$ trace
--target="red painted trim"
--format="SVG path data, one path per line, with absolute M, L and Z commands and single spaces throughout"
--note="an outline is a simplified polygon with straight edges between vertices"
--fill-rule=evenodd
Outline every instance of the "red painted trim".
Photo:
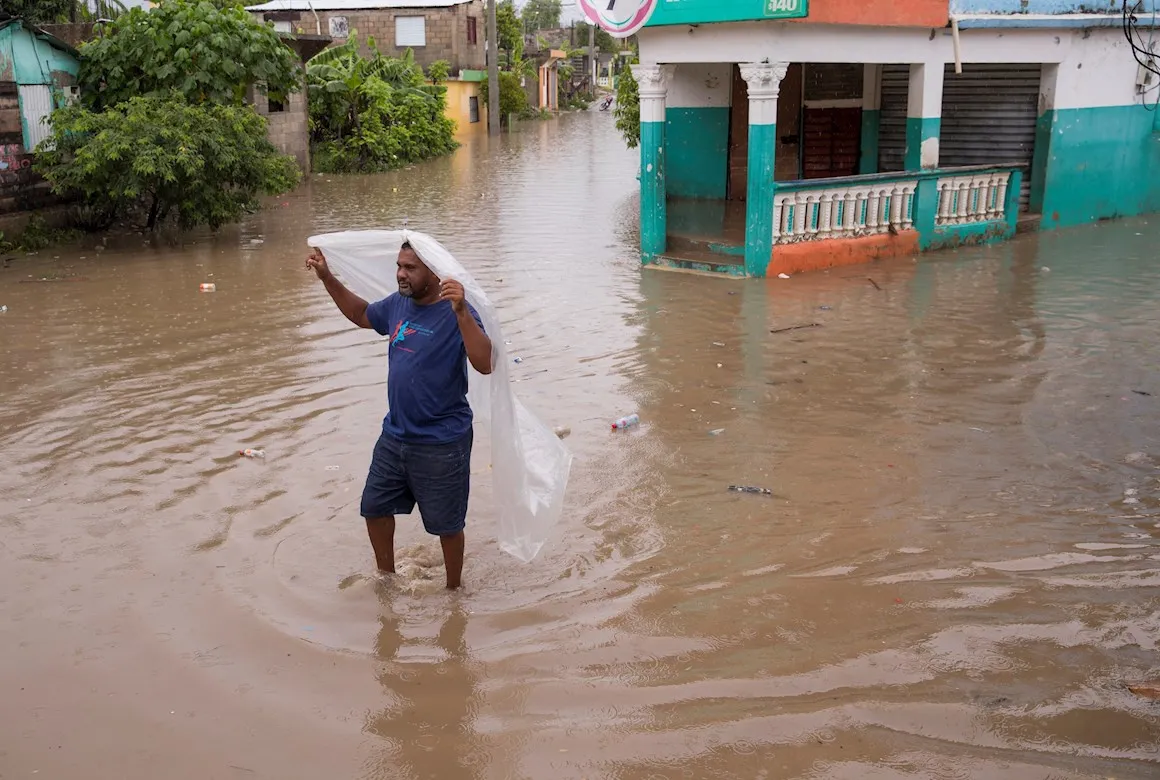
M 873 0 L 810 0 L 808 18 L 791 20 L 796 22 L 842 24 L 878 26 L 945 27 L 949 19 L 949 0 Z
M 896 235 L 887 234 L 847 239 L 831 239 L 774 246 L 771 261 L 767 269 L 767 276 L 774 277 L 781 273 L 791 274 L 842 266 L 872 262 L 876 260 L 920 254 L 918 231 L 907 231 Z

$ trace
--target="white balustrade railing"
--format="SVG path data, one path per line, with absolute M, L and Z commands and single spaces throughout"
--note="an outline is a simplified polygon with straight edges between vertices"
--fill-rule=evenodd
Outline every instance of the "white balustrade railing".
M 774 243 L 785 243 L 865 236 L 912 229 L 914 219 L 913 211 L 917 180 L 861 184 L 800 190 L 776 195 L 774 206 Z
M 938 179 L 937 184 L 939 199 L 935 226 L 961 225 L 988 222 L 1005 218 L 1006 198 L 1011 172 L 995 172 L 975 175 L 954 176 Z

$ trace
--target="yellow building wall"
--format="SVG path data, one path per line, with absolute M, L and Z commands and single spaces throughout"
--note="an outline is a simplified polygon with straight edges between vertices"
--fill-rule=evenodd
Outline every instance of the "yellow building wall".
M 447 87 L 446 102 L 446 115 L 457 123 L 457 134 L 461 135 L 481 131 L 486 132 L 487 122 L 487 107 L 481 93 L 481 86 L 480 82 L 449 80 L 443 85 Z M 473 97 L 477 99 L 479 106 L 477 122 L 471 122 L 471 101 Z

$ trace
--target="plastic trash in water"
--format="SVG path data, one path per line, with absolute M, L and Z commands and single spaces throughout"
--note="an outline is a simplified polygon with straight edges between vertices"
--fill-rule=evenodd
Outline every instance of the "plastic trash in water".
M 216 284 L 212 283 L 201 283 L 198 289 L 202 292 L 216 292 Z
M 517 357 L 512 361 L 516 364 L 520 364 L 524 361 L 522 357 Z
M 5 313 L 8 311 L 8 307 L 5 305 L 1 306 L 0 307 L 0 314 Z
M 791 277 L 787 274 L 783 273 L 779 273 L 778 276 L 779 279 L 788 279 Z
M 555 434 L 559 439 L 563 439 L 571 434 L 571 428 L 567 426 L 559 426 L 554 429 Z
M 254 459 L 264 459 L 266 455 L 265 450 L 248 448 L 243 450 L 239 451 L 239 456 Z
M 725 433 L 725 428 L 716 429 L 709 431 L 709 435 L 714 436 L 719 436 Z
M 485 291 L 457 259 L 433 237 L 409 230 L 393 231 L 350 231 L 309 237 L 307 244 L 322 251 L 334 273 L 355 293 L 367 300 L 377 300 L 398 292 L 394 265 L 403 242 L 408 242 L 425 265 L 440 278 L 458 280 L 464 287 L 467 301 L 476 310 L 493 345 L 492 373 L 484 376 L 470 370 L 468 398 L 478 421 L 490 428 L 492 478 L 498 524 L 497 537 L 501 549 L 525 563 L 535 559 L 560 518 L 573 456 L 553 431 L 524 407 L 513 391 L 511 376 L 512 366 L 498 312 Z
M 638 425 L 640 423 L 640 419 L 637 414 L 633 414 L 621 418 L 611 424 L 612 430 L 621 430 Z
M 748 486 L 740 486 L 734 485 L 729 487 L 729 491 L 732 492 L 757 495 L 772 496 L 773 494 L 771 490 L 764 488 Z

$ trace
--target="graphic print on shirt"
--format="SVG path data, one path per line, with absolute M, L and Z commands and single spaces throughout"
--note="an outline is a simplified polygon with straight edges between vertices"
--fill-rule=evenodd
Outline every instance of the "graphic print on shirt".
M 415 353 L 415 349 L 409 348 L 403 345 L 408 338 L 412 338 L 412 343 L 414 343 L 413 336 L 422 336 L 428 338 L 434 335 L 434 331 L 409 320 L 404 320 L 398 322 L 393 333 L 390 344 L 392 348 L 396 347 L 404 351 Z

